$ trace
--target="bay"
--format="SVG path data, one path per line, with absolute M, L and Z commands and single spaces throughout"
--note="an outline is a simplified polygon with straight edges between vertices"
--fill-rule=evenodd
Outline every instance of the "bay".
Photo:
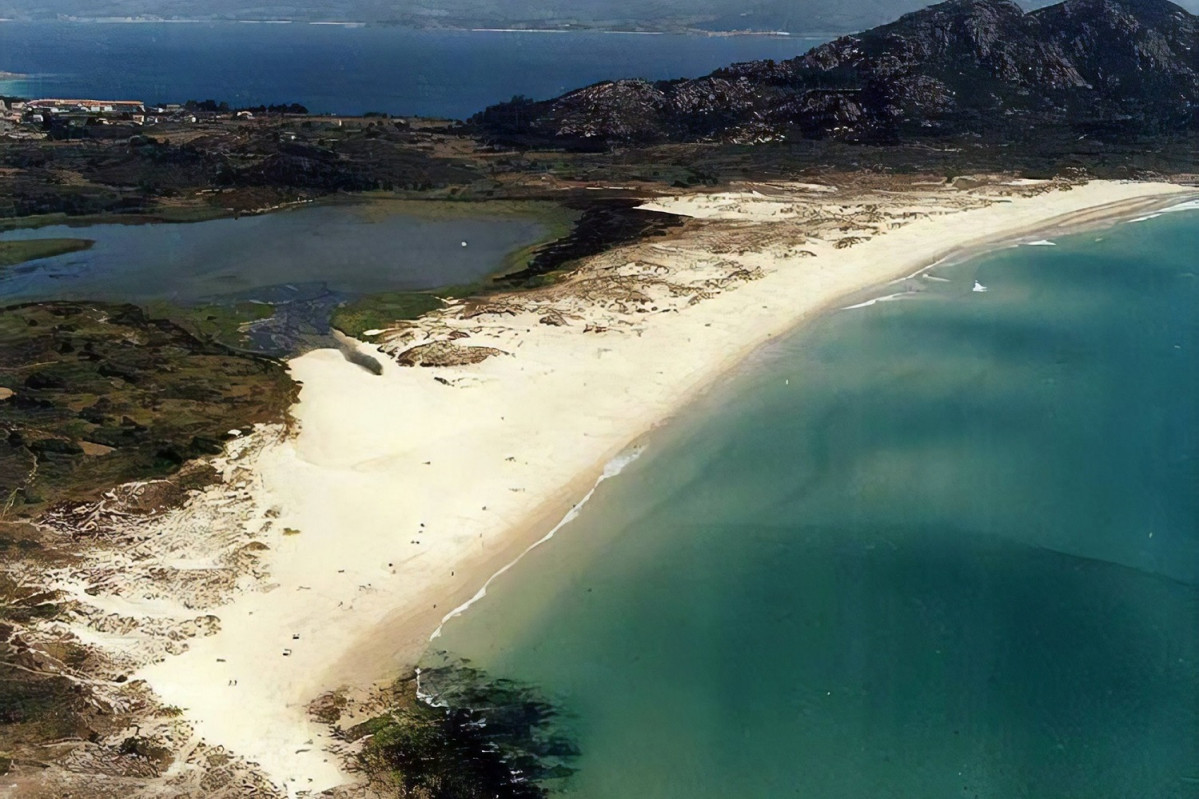
M 647 441 L 648 449 L 617 478 L 603 483 L 578 518 L 495 582 L 483 600 L 449 623 L 425 658 L 430 667 L 449 657 L 541 690 L 564 713 L 559 727 L 579 744 L 578 772 L 557 789 L 574 797 L 991 797 L 1199 797 L 1199 318 L 1199 218 L 1181 213 L 1057 240 L 1057 246 L 1006 249 L 908 281 L 902 299 L 829 314 L 773 346 Z
M 603 80 L 622 78 L 668 79 L 699 76 L 732 62 L 797 57 L 828 37 L 710 36 L 613 34 L 593 32 L 535 33 L 484 31 L 427 31 L 388 27 L 359 27 L 321 24 L 0 22 L 0 71 L 24 75 L 21 79 L 0 81 L 0 94 L 137 99 L 151 104 L 213 99 L 237 106 L 298 102 L 314 113 L 359 114 L 369 111 L 460 119 L 519 94 L 544 99 Z

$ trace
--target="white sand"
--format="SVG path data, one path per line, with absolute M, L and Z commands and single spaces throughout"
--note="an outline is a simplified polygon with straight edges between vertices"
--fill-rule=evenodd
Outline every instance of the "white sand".
M 190 650 L 140 671 L 165 702 L 181 706 L 202 737 L 255 761 L 290 791 L 320 790 L 346 781 L 317 724 L 308 720 L 304 705 L 325 689 L 379 679 L 412 662 L 443 615 L 473 596 L 488 576 L 543 534 L 590 487 L 604 464 L 755 348 L 855 291 L 906 275 L 962 247 L 1028 232 L 1054 218 L 1072 215 L 1075 222 L 1145 208 L 1127 201 L 1183 191 L 1174 185 L 1097 182 L 1069 190 L 1006 198 L 962 212 L 930 195 L 894 196 L 875 237 L 838 250 L 831 234 L 797 244 L 815 257 L 801 257 L 788 240 L 808 231 L 801 220 L 779 229 L 779 218 L 801 217 L 777 197 L 691 196 L 657 202 L 656 207 L 701 218 L 768 221 L 775 226 L 759 248 L 718 257 L 702 252 L 703 240 L 644 244 L 607 257 L 604 275 L 618 275 L 623 258 L 634 276 L 673 270 L 674 281 L 726 288 L 694 304 L 648 286 L 650 301 L 614 309 L 612 302 L 566 297 L 561 289 L 542 303 L 522 297 L 515 316 L 442 319 L 436 324 L 470 332 L 459 344 L 493 346 L 512 354 L 454 369 L 402 368 L 389 361 L 380 378 L 354 366 L 335 350 L 315 351 L 291 362 L 303 389 L 295 410 L 299 435 L 267 446 L 259 455 L 257 497 L 263 509 L 278 509 L 266 562 L 273 591 L 250 586 L 230 604 L 209 610 L 221 618 L 220 633 L 191 641 Z M 552 306 L 568 314 L 566 326 L 538 324 L 539 316 Z M 844 214 L 857 214 L 840 192 L 812 198 L 804 202 L 837 203 Z M 756 280 L 719 282 L 735 266 L 755 271 Z M 613 319 L 610 332 L 584 332 L 584 320 Z M 916 219 L 900 212 L 933 208 L 936 215 Z

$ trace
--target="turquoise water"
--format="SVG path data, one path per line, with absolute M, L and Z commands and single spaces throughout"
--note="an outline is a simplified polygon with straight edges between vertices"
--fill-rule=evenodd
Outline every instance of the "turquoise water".
M 435 646 L 501 677 L 536 685 L 561 707 L 582 754 L 564 792 L 579 797 L 1033 798 L 1199 797 L 1199 214 L 1181 213 L 1060 240 L 1057 247 L 1019 247 L 992 254 L 909 281 L 902 299 L 829 315 L 767 350 L 651 440 L 644 455 L 598 490 L 578 519 L 494 583 L 486 599 L 449 624 Z

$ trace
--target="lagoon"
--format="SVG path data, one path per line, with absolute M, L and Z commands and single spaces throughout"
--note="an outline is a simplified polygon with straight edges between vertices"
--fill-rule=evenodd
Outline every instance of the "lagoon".
M 0 270 L 0 304 L 56 300 L 78 300 L 171 304 L 185 306 L 254 302 L 272 305 L 286 330 L 273 330 L 266 338 L 282 342 L 303 334 L 325 334 L 331 309 L 352 298 L 385 292 L 407 292 L 474 283 L 502 268 L 506 255 L 545 237 L 548 227 L 533 216 L 456 213 L 438 216 L 392 208 L 387 201 L 320 204 L 269 214 L 186 223 L 57 225 L 0 232 L 0 241 L 66 238 L 94 240 L 90 249 L 32 261 Z M 264 340 L 267 350 L 277 349 Z

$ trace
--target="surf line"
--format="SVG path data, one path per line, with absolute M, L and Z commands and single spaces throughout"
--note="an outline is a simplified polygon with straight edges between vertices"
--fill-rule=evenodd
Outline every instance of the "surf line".
M 904 291 L 875 298 L 843 307 L 839 309 L 843 311 L 866 308 L 879 303 L 898 300 L 904 297 L 916 295 L 920 293 L 916 291 Z
M 615 457 L 606 464 L 601 474 L 586 495 L 568 511 L 560 521 L 543 537 L 529 546 L 513 560 L 493 574 L 473 597 L 444 616 L 436 629 L 429 638 L 430 642 L 441 636 L 444 626 L 452 619 L 461 615 L 486 596 L 488 589 L 494 581 L 515 566 L 527 555 L 535 549 L 549 541 L 566 525 L 577 518 L 585 504 L 590 500 L 603 482 L 618 475 L 628 466 L 638 459 L 645 450 L 645 446 L 639 445 Z

